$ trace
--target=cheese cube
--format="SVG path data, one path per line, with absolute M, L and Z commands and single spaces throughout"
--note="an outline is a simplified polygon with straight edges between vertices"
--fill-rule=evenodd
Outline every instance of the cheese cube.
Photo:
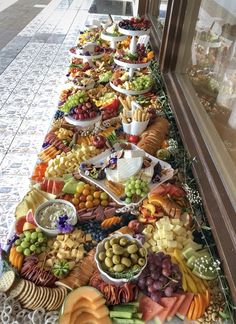
M 59 249 L 59 248 L 61 244 L 57 241 L 56 240 L 53 244 L 53 248 L 55 249 Z
M 143 245 L 145 249 L 146 247 L 147 251 L 150 247 L 150 244 L 147 242 L 146 241 Z
M 168 248 L 177 248 L 177 242 L 172 240 L 168 240 L 167 242 L 168 244 Z
M 75 258 L 77 254 L 77 249 L 72 249 L 71 254 L 71 256 Z
M 85 238 L 86 242 L 91 241 L 92 241 L 92 235 L 90 234 L 86 234 Z
M 168 243 L 167 239 L 163 239 L 162 242 L 164 248 L 167 248 L 168 247 Z
M 156 244 L 156 243 L 152 238 L 148 240 L 148 242 L 151 246 L 155 246 Z
M 177 242 L 182 243 L 184 242 L 182 241 L 186 240 L 181 236 L 177 236 L 176 239 Z
M 164 223 L 163 228 L 163 229 L 167 231 L 171 231 L 173 227 L 173 225 L 172 225 L 168 222 L 169 223 Z
M 180 223 L 180 219 L 176 219 L 175 218 L 171 219 L 171 224 L 174 225 L 179 225 Z
M 74 241 L 72 241 L 72 240 L 68 238 L 65 243 L 68 248 L 69 246 L 70 250 L 74 245 Z
M 57 240 L 59 241 L 63 241 L 64 239 L 64 235 L 57 235 Z M 53 242 L 56 243 L 56 242 L 57 241 Z
M 78 251 L 76 257 L 78 259 L 82 259 L 84 255 L 84 251 Z
M 154 251 L 154 253 L 159 251 L 159 250 L 158 246 L 152 246 L 152 248 L 151 249 L 153 253 Z
M 154 229 L 154 227 L 153 226 L 149 224 L 150 225 L 146 225 L 148 226 L 146 227 L 148 231 L 148 232 L 152 233 Z
M 153 236 L 153 239 L 156 241 L 160 238 L 159 233 L 160 232 L 155 232 Z
M 167 238 L 165 239 L 172 240 L 174 239 L 174 233 L 171 231 L 167 231 L 165 237 Z
M 177 242 L 177 248 L 181 250 L 183 247 L 183 245 L 181 243 Z

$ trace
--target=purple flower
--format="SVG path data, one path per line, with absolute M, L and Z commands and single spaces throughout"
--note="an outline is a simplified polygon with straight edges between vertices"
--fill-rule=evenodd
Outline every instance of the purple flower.
M 57 227 L 61 234 L 62 233 L 67 233 L 72 232 L 74 228 L 73 225 L 69 224 L 68 221 L 68 216 L 65 214 L 61 216 L 59 216 L 59 220 L 57 222 Z

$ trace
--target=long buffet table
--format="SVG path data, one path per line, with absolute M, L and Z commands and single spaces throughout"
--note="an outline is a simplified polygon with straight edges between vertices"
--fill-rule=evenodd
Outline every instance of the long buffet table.
M 56 113 L 46 136 L 31 178 L 31 188 L 16 208 L 14 232 L 9 239 L 6 250 L 2 252 L 0 287 L 1 305 L 0 312 L 2 323 L 24 322 L 65 323 L 121 323 L 140 324 L 151 320 L 160 323 L 185 319 L 185 322 L 212 323 L 219 321 L 229 321 L 232 316 L 227 283 L 220 269 L 220 261 L 213 246 L 213 238 L 202 208 L 201 199 L 190 168 L 195 159 L 189 157 L 182 144 L 163 86 L 157 61 L 149 45 L 150 22 L 145 19 L 130 18 L 109 27 L 109 20 L 104 26 L 91 26 L 79 35 L 77 43 L 69 52 L 71 59 L 67 74 L 67 80 L 61 92 Z

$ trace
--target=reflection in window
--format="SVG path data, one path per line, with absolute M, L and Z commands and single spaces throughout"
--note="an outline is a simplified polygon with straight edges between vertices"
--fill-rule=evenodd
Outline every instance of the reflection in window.
M 209 115 L 236 165 L 236 2 L 233 3 L 228 0 L 224 0 L 206 1 L 201 1 L 201 5 L 196 26 L 195 35 L 192 45 L 191 52 L 191 61 L 187 71 L 203 106 Z

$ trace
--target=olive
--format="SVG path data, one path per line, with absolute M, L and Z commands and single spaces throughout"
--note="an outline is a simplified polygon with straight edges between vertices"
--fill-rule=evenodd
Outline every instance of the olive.
M 113 254 L 113 249 L 112 248 L 108 248 L 110 249 L 106 250 L 106 256 L 112 258 Z
M 126 258 L 127 257 L 122 257 L 121 262 L 121 264 L 125 265 L 127 268 L 131 267 L 132 264 L 130 259 Z
M 142 246 L 139 250 L 139 253 L 141 257 L 145 257 L 146 255 L 146 251 Z
M 113 246 L 113 245 L 118 243 L 119 241 L 119 239 L 117 238 L 112 238 L 110 241 L 110 245 Z
M 131 244 L 133 245 L 129 245 L 127 248 L 128 253 L 132 254 L 137 252 L 138 250 L 138 248 L 136 244 Z
M 100 252 L 98 256 L 98 258 L 100 261 L 104 261 L 106 257 L 106 256 L 105 252 Z
M 136 272 L 140 271 L 140 266 L 138 264 L 134 264 L 136 265 L 133 265 L 132 270 Z
M 112 260 L 112 261 L 115 265 L 120 263 L 120 256 L 118 255 L 113 255 Z
M 115 245 L 112 245 L 113 253 L 117 255 L 122 255 L 124 252 L 124 248 L 117 244 L 113 244 Z
M 128 239 L 126 237 L 122 237 L 119 242 L 120 245 L 122 246 L 126 246 L 127 242 L 128 244 Z
M 126 251 L 128 250 L 124 250 L 123 256 L 126 257 L 130 257 L 130 254 Z
M 145 259 L 143 258 L 139 258 L 138 261 L 138 263 L 141 267 L 145 265 Z
M 137 264 L 138 260 L 139 259 L 137 254 L 131 254 L 130 257 L 132 261 L 133 264 Z
M 108 240 L 107 240 L 104 245 L 104 247 L 107 251 L 111 246 L 110 241 Z
M 105 265 L 109 268 L 113 267 L 113 263 L 111 258 L 107 257 L 105 259 Z
M 125 267 L 123 264 L 116 264 L 113 268 L 114 271 L 116 272 L 120 272 L 124 271 Z
M 107 270 L 107 266 L 106 266 L 105 262 L 103 262 L 101 263 L 101 267 L 103 270 Z

